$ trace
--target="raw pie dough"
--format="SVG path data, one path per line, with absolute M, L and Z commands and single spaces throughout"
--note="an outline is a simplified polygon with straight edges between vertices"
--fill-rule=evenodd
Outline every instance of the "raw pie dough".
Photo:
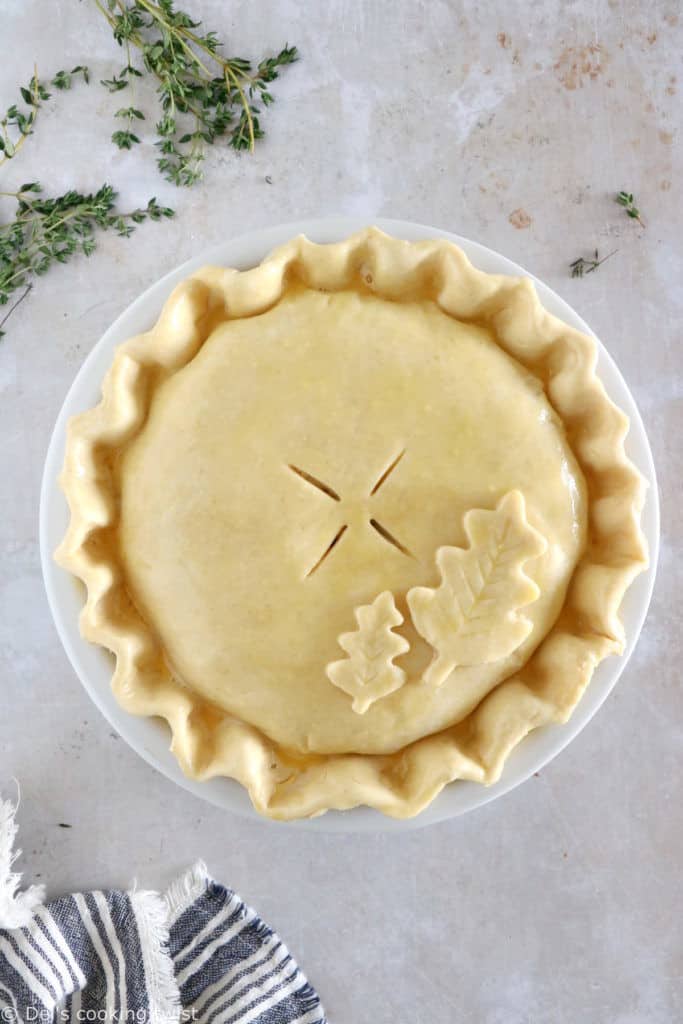
M 530 281 L 480 273 L 451 242 L 404 243 L 371 228 L 337 245 L 317 246 L 300 236 L 249 272 L 206 267 L 175 288 L 153 330 L 122 345 L 105 380 L 101 405 L 71 421 L 62 483 L 73 515 L 57 560 L 86 582 L 88 596 L 81 620 L 83 635 L 115 653 L 114 693 L 129 712 L 166 717 L 173 732 L 173 749 L 187 775 L 200 779 L 226 774 L 244 783 L 258 811 L 273 818 L 293 818 L 366 803 L 396 817 L 415 815 L 453 778 L 495 782 L 510 749 L 534 726 L 567 719 L 601 658 L 624 647 L 618 608 L 627 584 L 647 563 L 639 522 L 643 483 L 622 449 L 628 421 L 611 403 L 594 374 L 595 344 L 542 310 Z

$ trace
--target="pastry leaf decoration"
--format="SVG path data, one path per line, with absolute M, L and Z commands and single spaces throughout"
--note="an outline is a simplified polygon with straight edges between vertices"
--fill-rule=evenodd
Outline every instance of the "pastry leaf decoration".
M 469 543 L 468 548 L 440 547 L 435 555 L 442 582 L 437 588 L 415 587 L 408 592 L 407 601 L 416 630 L 434 647 L 435 656 L 423 675 L 424 682 L 440 687 L 454 667 L 495 662 L 509 655 L 525 640 L 532 628 L 532 623 L 519 613 L 519 609 L 535 601 L 540 593 L 539 588 L 523 571 L 522 564 L 546 551 L 546 540 L 527 522 L 524 498 L 516 489 L 504 496 L 494 511 L 471 509 L 464 516 L 464 527 Z
M 409 650 L 409 643 L 401 636 L 393 632 L 393 627 L 403 624 L 403 617 L 396 607 L 392 592 L 384 591 L 370 604 L 355 608 L 355 616 L 359 627 L 357 631 L 342 634 L 337 641 L 349 657 L 326 665 L 326 674 L 333 684 L 353 697 L 352 708 L 355 713 L 364 714 L 375 701 L 400 688 L 406 680 L 406 673 L 393 663 L 393 659 Z

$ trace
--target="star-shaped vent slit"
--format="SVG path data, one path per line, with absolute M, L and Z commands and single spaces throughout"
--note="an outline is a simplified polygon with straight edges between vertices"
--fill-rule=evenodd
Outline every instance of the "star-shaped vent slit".
M 332 486 L 306 470 L 290 462 L 286 467 L 308 485 L 336 502 L 342 502 L 342 496 Z M 380 538 L 402 554 L 411 558 L 415 557 L 411 551 L 385 526 L 373 516 L 369 520 L 369 525 Z M 345 523 L 339 529 L 329 544 L 317 560 L 305 574 L 305 578 L 309 578 L 321 568 L 349 528 L 349 524 Z M 377 493 L 397 467 L 407 452 L 404 447 L 391 461 L 377 479 L 369 493 L 370 499 Z

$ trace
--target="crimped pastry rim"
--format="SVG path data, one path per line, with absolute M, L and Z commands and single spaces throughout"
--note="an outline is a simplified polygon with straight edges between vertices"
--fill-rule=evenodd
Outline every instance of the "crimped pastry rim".
M 274 818 L 296 818 L 365 803 L 397 818 L 417 814 L 454 777 L 489 783 L 496 781 L 508 752 L 532 727 L 568 718 L 600 659 L 623 648 L 623 632 L 617 609 L 631 578 L 646 566 L 645 541 L 638 522 L 643 498 L 643 481 L 623 452 L 627 420 L 613 405 L 594 376 L 595 342 L 544 311 L 529 280 L 477 272 L 457 246 L 443 239 L 414 243 L 402 242 L 369 228 L 342 242 L 318 246 L 301 236 L 278 249 L 258 267 L 244 272 L 210 269 L 198 272 L 175 289 L 161 316 L 162 332 L 174 332 L 175 351 L 169 351 L 167 334 L 163 360 L 183 365 L 181 352 L 193 328 L 190 308 L 208 286 L 214 303 L 226 289 L 234 315 L 247 315 L 274 304 L 283 267 L 295 267 L 315 286 L 330 286 L 330 272 L 342 288 L 346 273 L 372 275 L 372 289 L 383 295 L 417 286 L 424 296 L 438 279 L 443 308 L 466 320 L 485 307 L 503 346 L 519 359 L 533 338 L 534 352 L 565 347 L 564 367 L 551 380 L 560 407 L 573 398 L 588 404 L 601 429 L 587 435 L 595 450 L 585 456 L 619 474 L 623 488 L 617 511 L 601 502 L 600 516 L 611 540 L 619 534 L 622 565 L 601 572 L 598 585 L 606 591 L 603 602 L 591 600 L 584 580 L 577 587 L 591 629 L 583 637 L 557 636 L 554 652 L 544 650 L 557 628 L 553 629 L 521 672 L 500 684 L 476 709 L 466 730 L 459 726 L 419 741 L 393 756 L 350 755 L 321 758 L 301 771 L 254 729 L 224 715 L 209 731 L 188 691 L 177 685 L 140 700 L 130 697 L 143 675 L 135 666 L 145 648 L 144 625 L 122 636 L 100 613 L 106 594 L 116 587 L 116 567 L 94 563 L 83 543 L 107 522 L 107 492 L 94 456 L 116 420 L 110 401 L 76 418 L 70 425 L 63 485 L 71 510 L 71 523 L 57 560 L 85 582 L 89 596 L 80 619 L 83 635 L 117 653 L 114 688 L 121 705 L 138 714 L 159 714 L 170 722 L 174 737 L 173 748 L 185 772 L 196 780 L 226 774 L 245 784 L 258 811 Z M 582 643 L 585 655 L 582 676 L 569 694 L 563 691 L 556 672 L 571 641 Z M 125 344 L 117 363 L 145 353 L 160 325 Z M 543 685 L 530 688 L 524 678 L 528 668 L 541 654 Z M 500 715 L 501 692 L 514 697 L 516 713 Z M 268 767 L 275 755 L 280 763 L 274 778 Z M 570 356 L 574 364 L 570 373 L 565 366 Z

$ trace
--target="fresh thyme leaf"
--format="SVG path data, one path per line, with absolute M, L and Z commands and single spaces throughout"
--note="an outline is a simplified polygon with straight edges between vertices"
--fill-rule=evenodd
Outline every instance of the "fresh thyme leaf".
M 71 79 L 67 72 L 62 70 L 57 73 L 57 75 L 53 78 L 52 83 L 57 89 L 64 90 L 69 89 L 71 84 Z
M 81 75 L 85 83 L 88 84 L 90 80 L 90 76 L 89 67 L 82 65 L 78 65 L 69 72 L 62 70 L 58 71 L 51 81 L 51 85 L 60 90 L 69 90 L 72 86 L 72 80 L 74 75 Z
M 641 217 L 640 212 L 635 203 L 634 195 L 625 191 L 620 191 L 615 197 L 615 201 L 624 208 L 626 213 L 629 218 L 637 220 L 642 227 L 646 227 Z
M 109 92 L 116 92 L 128 87 L 128 82 L 122 73 L 120 77 L 113 76 L 112 79 L 107 79 L 101 80 L 101 84 L 107 88 Z
M 113 133 L 111 137 L 113 142 L 121 149 L 125 149 L 130 150 L 134 144 L 140 143 L 139 137 L 129 130 L 120 130 Z
M 0 306 L 7 305 L 14 291 L 25 289 L 20 302 L 31 288 L 34 277 L 44 274 L 55 263 L 65 263 L 77 254 L 91 255 L 96 245 L 96 230 L 113 231 L 123 237 L 129 236 L 137 225 L 148 219 L 156 221 L 173 216 L 173 210 L 157 203 L 156 198 L 150 199 L 146 207 L 122 214 L 115 210 L 116 191 L 106 183 L 95 193 L 85 194 L 72 190 L 54 198 L 42 198 L 39 182 L 23 184 L 16 192 L 0 194 L 16 200 L 16 209 L 13 221 L 0 225 Z M 4 333 L 1 328 L 18 304 L 17 301 L 0 323 L 0 338 Z
M 122 108 L 117 111 L 115 115 L 117 117 L 125 117 L 131 120 L 134 118 L 144 120 L 144 114 L 139 110 L 133 107 L 126 108 Z
M 601 265 L 619 250 L 614 250 L 600 260 L 598 250 L 594 249 L 594 258 L 588 258 L 580 257 L 569 264 L 571 276 L 580 278 L 597 270 Z
M 297 48 L 285 46 L 278 54 L 260 61 L 254 70 L 251 62 L 243 58 L 226 58 L 220 52 L 221 44 L 215 32 L 199 32 L 201 23 L 175 7 L 174 0 L 93 0 L 107 21 L 117 42 L 126 50 L 126 64 L 120 72 L 101 83 L 113 93 L 122 90 L 143 73 L 132 64 L 132 52 L 137 51 L 144 71 L 156 80 L 160 111 L 156 126 L 159 169 L 166 179 L 178 185 L 189 186 L 199 180 L 206 147 L 227 136 L 228 143 L 236 150 L 253 149 L 255 142 L 265 134 L 259 122 L 260 111 L 274 101 L 268 87 L 278 76 L 281 68 L 298 60 Z M 128 131 L 114 133 L 113 140 L 120 148 L 127 148 L 139 141 L 130 128 L 134 114 L 129 114 Z

